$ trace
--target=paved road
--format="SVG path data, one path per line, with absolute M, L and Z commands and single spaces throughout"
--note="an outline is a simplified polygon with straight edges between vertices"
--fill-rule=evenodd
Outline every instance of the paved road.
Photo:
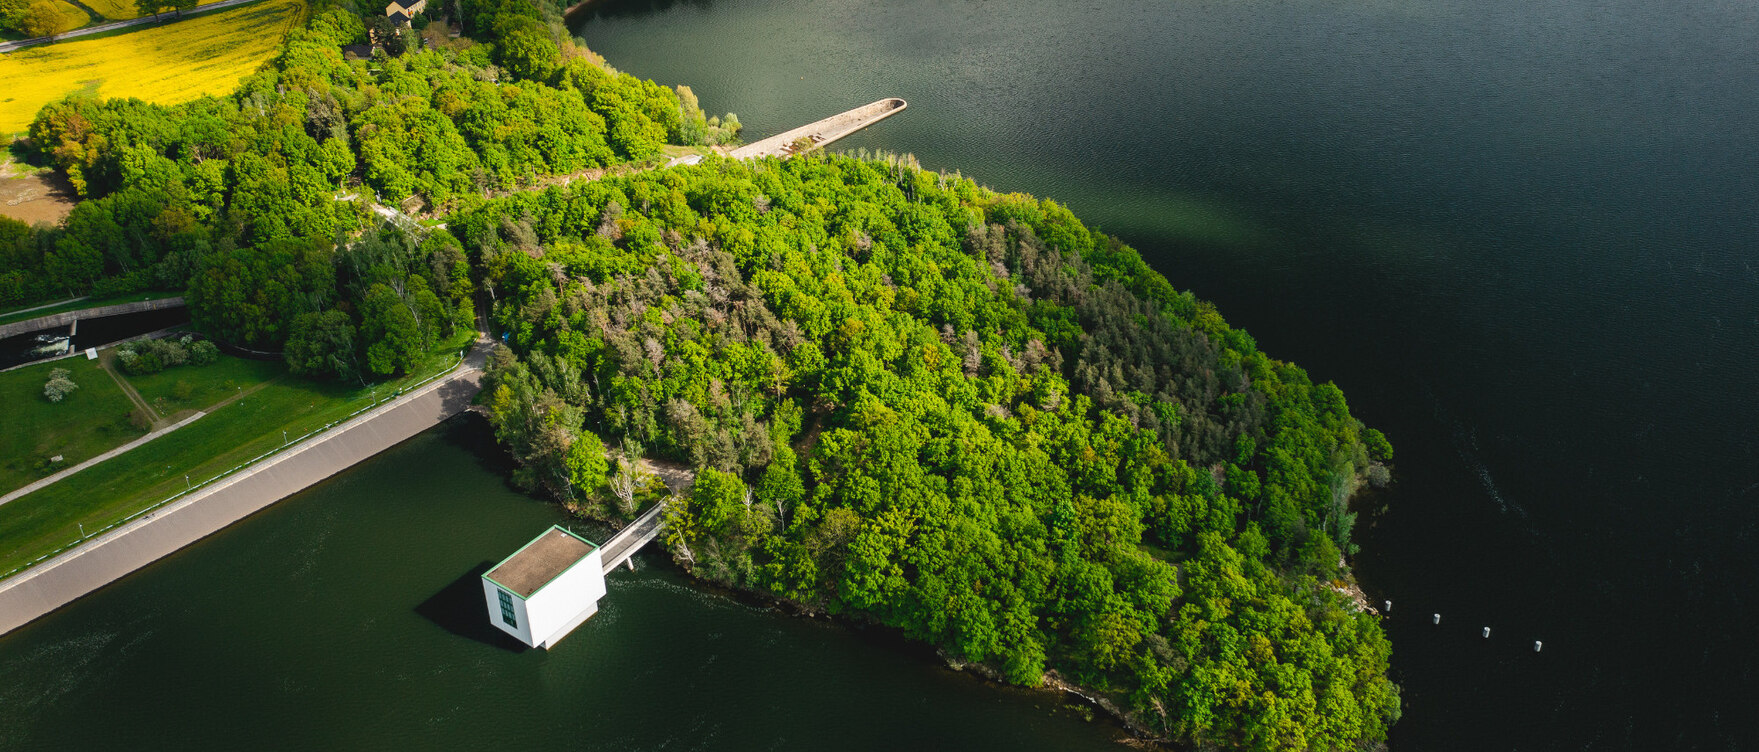
M 0 43 L 0 53 L 6 53 L 22 48 L 55 41 L 60 41 L 83 36 L 102 33 L 135 26 L 158 23 L 173 22 L 199 14 L 230 7 L 252 3 L 261 0 L 220 0 L 219 2 L 203 5 L 183 12 L 181 16 L 171 15 L 161 15 L 158 19 L 150 16 L 135 19 L 98 24 L 67 32 L 56 37 L 40 37 L 4 43 Z

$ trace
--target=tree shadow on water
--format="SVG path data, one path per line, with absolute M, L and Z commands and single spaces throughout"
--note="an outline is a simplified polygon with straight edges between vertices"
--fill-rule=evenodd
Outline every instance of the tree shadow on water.
M 492 426 L 486 418 L 476 412 L 462 412 L 447 419 L 441 425 L 445 440 L 469 453 L 479 468 L 501 479 L 504 487 L 512 492 L 529 497 L 529 493 L 513 483 L 512 475 L 518 464 L 507 450 L 496 442 Z
M 523 653 L 531 648 L 490 624 L 480 577 L 490 569 L 492 562 L 484 561 L 470 569 L 415 608 L 418 614 L 450 633 L 515 653 Z

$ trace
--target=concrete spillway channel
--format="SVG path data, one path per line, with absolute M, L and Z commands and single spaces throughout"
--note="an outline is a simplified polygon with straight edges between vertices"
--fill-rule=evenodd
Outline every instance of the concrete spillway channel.
M 785 158 L 801 152 L 825 146 L 901 111 L 907 107 L 907 101 L 894 97 L 877 101 L 735 149 L 728 154 L 734 158 L 743 159 L 773 156 Z M 802 138 L 810 140 L 811 146 L 797 145 Z
M 81 320 L 185 307 L 186 303 L 182 296 L 95 307 L 46 315 L 0 326 L 0 338 L 46 329 L 75 325 Z

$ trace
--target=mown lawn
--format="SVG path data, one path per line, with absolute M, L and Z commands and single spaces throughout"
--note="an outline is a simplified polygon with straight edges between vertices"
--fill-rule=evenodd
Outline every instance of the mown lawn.
M 343 418 L 372 402 L 455 364 L 458 347 L 437 351 L 426 366 L 408 376 L 367 388 L 289 377 L 272 381 L 259 390 L 223 406 L 187 426 L 25 497 L 0 506 L 0 573 L 4 573 L 79 539 L 79 524 L 92 533 L 185 489 L 187 481 L 198 484 L 283 444 L 283 430 L 291 439 Z
M 129 416 L 135 409 L 130 400 L 96 362 L 76 357 L 0 373 L 0 405 L 4 405 L 4 429 L 0 431 L 0 493 L 12 491 L 37 479 L 90 458 L 142 435 L 146 431 L 131 424 Z M 42 393 L 52 367 L 69 369 L 78 388 L 59 403 L 51 403 Z M 63 462 L 50 464 L 48 458 L 62 454 Z
M 18 313 L 44 306 L 38 310 L 48 311 L 57 309 L 62 305 L 70 305 L 74 303 L 64 302 L 51 306 L 55 301 L 35 302 L 12 306 L 0 309 L 0 324 L 18 317 Z
M 177 22 L 28 48 L 0 56 L 0 102 L 0 134 L 22 132 L 43 105 L 82 89 L 106 98 L 137 98 L 160 104 L 173 104 L 206 95 L 220 95 L 233 91 L 240 80 L 274 55 L 286 33 L 303 20 L 305 4 L 299 0 L 267 0 L 261 3 L 231 8 Z
M 184 410 L 200 410 L 285 373 L 287 369 L 284 363 L 276 361 L 258 361 L 222 355 L 216 362 L 203 366 L 185 365 L 142 376 L 128 376 L 129 381 L 147 402 L 163 416 L 168 418 Z

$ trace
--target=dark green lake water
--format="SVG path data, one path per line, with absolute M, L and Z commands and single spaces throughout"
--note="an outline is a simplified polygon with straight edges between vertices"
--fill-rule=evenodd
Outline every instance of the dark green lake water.
M 1133 244 L 1176 285 L 1213 301 L 1265 349 L 1343 387 L 1357 415 L 1388 432 L 1398 449 L 1395 487 L 1359 525 L 1357 569 L 1371 594 L 1395 601 L 1388 623 L 1407 710 L 1391 741 L 1404 750 L 1759 749 L 1759 368 L 1759 6 L 1747 0 L 1102 0 L 598 2 L 576 32 L 617 66 L 646 78 L 691 84 L 707 109 L 738 112 L 753 139 L 885 96 L 906 97 L 911 108 L 843 144 L 915 153 L 928 168 L 957 170 L 995 188 L 1050 196 Z
M 1051 196 L 1137 247 L 1177 285 L 1214 301 L 1269 352 L 1343 386 L 1357 415 L 1388 432 L 1398 447 L 1396 485 L 1363 516 L 1356 567 L 1371 594 L 1396 601 L 1387 622 L 1407 710 L 1391 741 L 1400 750 L 1759 749 L 1759 287 L 1759 5 L 1731 0 L 1184 0 L 1149 2 L 751 0 L 683 3 L 599 1 L 576 31 L 623 70 L 694 87 L 708 109 L 739 112 L 753 139 L 885 96 L 907 97 L 911 108 L 843 144 L 915 153 L 930 168 L 958 170 L 996 188 Z M 1107 748 L 1114 731 L 1084 721 L 1044 696 L 982 685 L 885 636 L 770 614 L 696 588 L 659 566 L 613 576 L 605 610 L 551 653 L 516 653 L 484 638 L 470 575 L 559 517 L 550 507 L 511 492 L 479 425 L 431 433 L 0 641 L 0 749 L 483 747 L 500 744 L 617 749 Z
M 485 423 L 458 418 L 0 640 L 0 750 L 448 749 L 747 750 L 794 749 L 1112 749 L 1117 731 L 1102 721 L 1088 722 L 1053 695 L 996 687 L 946 668 L 887 634 L 783 616 L 694 586 L 670 568 L 652 565 L 613 574 L 600 612 L 551 651 L 529 650 L 487 626 L 478 575 L 550 524 L 568 522 L 555 508 L 511 490 Z

